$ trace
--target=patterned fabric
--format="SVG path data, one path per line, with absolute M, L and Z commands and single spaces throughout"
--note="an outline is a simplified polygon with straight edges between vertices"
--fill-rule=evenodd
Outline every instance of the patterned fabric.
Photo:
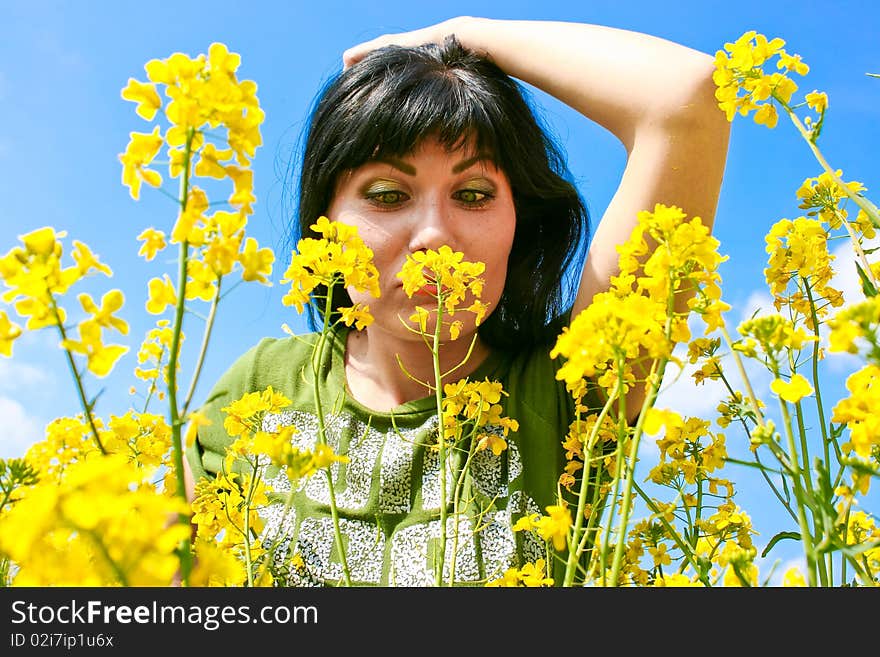
M 438 420 L 433 396 L 407 403 L 387 413 L 372 412 L 344 394 L 344 330 L 334 336 L 320 363 L 318 385 L 325 408 L 326 442 L 350 461 L 332 465 L 333 486 L 352 584 L 387 586 L 432 586 L 441 544 L 441 469 L 436 445 Z M 554 379 L 559 363 L 549 358 L 549 348 L 526 354 L 492 354 L 468 379 L 501 381 L 509 396 L 504 398 L 505 415 L 519 421 L 519 431 L 508 434 L 508 448 L 496 456 L 491 450 L 477 451 L 461 488 L 459 513 L 447 506 L 444 582 L 454 569 L 456 584 L 482 585 L 506 571 L 545 556 L 544 542 L 527 532 L 513 532 L 512 525 L 524 514 L 540 513 L 555 500 L 557 480 L 564 463 L 561 444 L 572 418 L 573 404 L 563 384 Z M 310 361 L 315 335 L 296 338 L 265 339 L 242 356 L 217 383 L 203 410 L 213 423 L 201 429 L 187 456 L 195 476 L 213 476 L 221 466 L 224 449 L 232 440 L 223 430 L 223 407 L 247 393 L 271 386 L 293 401 L 291 409 L 265 417 L 264 428 L 271 431 L 292 424 L 298 429 L 291 440 L 300 448 L 313 449 L 318 435 Z M 276 498 L 263 512 L 265 545 L 275 544 L 275 565 L 291 586 L 338 585 L 342 580 L 342 564 L 335 545 L 327 479 L 320 473 L 298 483 L 285 513 L 283 501 L 292 486 L 282 473 L 268 479 Z M 464 460 L 460 452 L 449 453 L 445 469 L 447 500 L 451 500 Z

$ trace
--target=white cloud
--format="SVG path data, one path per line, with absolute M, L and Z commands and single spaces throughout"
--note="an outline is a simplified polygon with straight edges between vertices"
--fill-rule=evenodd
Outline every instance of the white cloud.
M 830 283 L 831 286 L 841 291 L 847 304 L 856 303 L 864 299 L 859 276 L 855 265 L 856 256 L 850 239 L 845 239 L 835 248 L 829 251 L 834 258 L 832 264 L 835 274 Z M 871 240 L 865 240 L 863 248 L 868 249 L 880 247 L 880 238 L 875 238 Z M 873 259 L 870 255 L 868 259 L 870 263 Z
M 6 359 L 0 359 L 0 390 L 21 390 L 22 387 L 29 387 L 39 385 L 46 385 L 52 378 L 41 368 L 24 363 Z
M 677 412 L 682 415 L 710 419 L 715 415 L 717 404 L 729 395 L 722 382 L 718 380 L 706 380 L 701 384 L 697 384 L 691 375 L 699 368 L 686 362 L 686 349 L 677 348 L 675 356 L 683 360 L 684 368 L 680 371 L 677 365 L 671 363 L 667 368 L 663 386 L 658 395 L 655 406 L 659 408 L 668 408 Z M 722 358 L 722 367 L 725 367 L 727 358 Z
M 0 458 L 22 457 L 32 444 L 42 439 L 44 424 L 36 418 L 29 416 L 23 406 L 16 401 L 5 397 L 0 397 Z
M 845 239 L 835 248 L 829 252 L 833 257 L 832 266 L 835 272 L 829 284 L 833 288 L 841 291 L 845 300 L 845 305 L 835 309 L 830 309 L 829 318 L 841 310 L 849 306 L 860 302 L 865 298 L 862 289 L 855 263 L 857 258 L 849 239 Z M 820 325 L 820 345 L 825 349 L 827 366 L 830 372 L 837 374 L 848 374 L 864 366 L 864 359 L 854 354 L 828 351 L 828 336 L 830 331 L 826 321 Z M 863 248 L 868 249 L 880 247 L 880 237 L 864 242 Z M 869 262 L 874 258 L 869 256 Z
M 742 307 L 742 311 L 739 320 L 741 322 L 751 319 L 753 315 L 765 315 L 778 312 L 775 308 L 772 296 L 766 290 L 756 290 L 750 293 Z M 735 330 L 736 327 L 731 327 Z

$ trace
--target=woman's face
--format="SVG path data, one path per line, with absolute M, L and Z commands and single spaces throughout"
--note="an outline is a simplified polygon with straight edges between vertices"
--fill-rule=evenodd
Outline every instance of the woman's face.
M 444 245 L 463 253 L 465 261 L 483 261 L 485 285 L 480 298 L 492 313 L 504 288 L 508 259 L 514 236 L 516 220 L 512 191 L 506 175 L 494 166 L 488 156 L 465 147 L 450 151 L 434 139 L 427 139 L 408 155 L 369 162 L 340 176 L 327 215 L 332 220 L 356 226 L 361 237 L 374 254 L 374 263 L 380 273 L 381 296 L 375 299 L 366 293 L 348 290 L 354 303 L 369 304 L 375 322 L 366 330 L 388 332 L 395 336 L 421 340 L 402 325 L 401 319 L 408 320 L 418 304 L 429 309 L 436 307 L 436 300 L 426 292 L 418 292 L 408 299 L 398 275 L 408 255 L 429 249 L 437 250 Z M 469 341 L 476 328 L 473 312 L 457 312 L 453 318 L 464 323 L 459 340 Z M 474 298 L 466 298 L 460 308 L 467 308 Z

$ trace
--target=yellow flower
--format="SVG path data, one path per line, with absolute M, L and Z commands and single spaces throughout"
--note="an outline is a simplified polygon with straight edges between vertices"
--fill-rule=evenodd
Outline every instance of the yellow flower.
M 252 212 L 252 204 L 257 200 L 253 193 L 253 171 L 232 165 L 229 165 L 224 168 L 225 173 L 232 179 L 234 187 L 232 195 L 228 198 L 228 202 L 233 206 L 239 208 L 241 212 L 248 214 Z
M 273 252 L 270 248 L 259 249 L 257 241 L 254 238 L 248 237 L 245 242 L 244 249 L 238 254 L 238 261 L 242 266 L 243 270 L 242 277 L 244 281 L 258 281 L 264 284 L 271 285 L 267 278 L 271 273 L 275 256 Z
M 477 444 L 477 451 L 485 449 L 490 449 L 495 456 L 499 456 L 508 446 L 506 441 L 501 437 L 495 434 L 486 433 L 481 435 Z
M 783 587 L 806 587 L 806 582 L 804 576 L 797 567 L 791 567 L 785 572 L 783 580 Z
M 127 335 L 129 331 L 129 325 L 123 320 L 112 315 L 122 307 L 124 302 L 124 296 L 121 290 L 115 289 L 104 294 L 101 300 L 101 304 L 100 309 L 95 303 L 91 296 L 86 293 L 82 293 L 77 297 L 84 311 L 92 315 L 92 320 L 102 327 L 109 328 L 114 328 L 124 335 Z
M 463 252 L 454 252 L 448 245 L 443 245 L 436 251 L 430 249 L 407 255 L 401 270 L 397 275 L 403 282 L 404 291 L 410 298 L 418 290 L 426 291 L 435 298 L 446 314 L 453 315 L 469 291 L 478 302 L 482 293 L 484 282 L 482 275 L 485 269 L 485 263 L 463 261 Z M 478 325 L 487 311 L 482 303 L 473 303 L 466 310 L 474 312 Z M 452 330 L 452 339 L 456 338 L 460 330 L 460 326 Z
M 165 311 L 166 307 L 177 303 L 177 296 L 173 284 L 167 274 L 163 274 L 163 278 L 154 278 L 149 281 L 149 295 L 146 304 L 146 310 L 152 314 L 160 314 Z
M 351 307 L 339 308 L 340 317 L 344 324 L 348 326 L 355 325 L 356 329 L 360 331 L 371 324 L 374 319 L 369 310 L 369 305 L 362 305 L 358 304 Z
M 846 352 L 855 354 L 859 353 L 859 346 L 862 340 L 875 349 L 878 347 L 878 327 L 880 327 L 880 295 L 866 299 L 860 303 L 851 305 L 843 309 L 830 319 L 828 324 L 831 329 L 829 350 L 833 352 Z
M 698 581 L 694 581 L 686 575 L 682 573 L 675 573 L 667 575 L 658 575 L 653 582 L 653 587 L 703 587 L 704 585 Z
M 12 357 L 12 344 L 22 333 L 21 327 L 10 321 L 6 312 L 0 309 L 0 354 L 8 357 Z
M 200 426 L 209 426 L 212 422 L 205 415 L 197 411 L 189 414 L 188 419 L 188 424 L 184 440 L 186 448 L 190 448 L 193 444 L 197 435 Z
M 207 143 L 199 153 L 199 160 L 195 167 L 194 171 L 197 176 L 204 176 L 219 179 L 226 177 L 227 173 L 224 167 L 220 162 L 226 161 L 232 158 L 233 154 L 232 149 L 218 150 L 213 143 Z
M 807 74 L 809 71 L 809 66 L 803 62 L 800 55 L 788 55 L 785 51 L 781 51 L 779 60 L 777 63 L 777 68 L 795 72 L 802 76 Z
M 19 237 L 24 244 L 26 250 L 30 253 L 39 256 L 60 255 L 60 244 L 56 241 L 63 238 L 67 235 L 66 231 L 55 232 L 54 228 L 46 226 L 35 230 Z
M 790 55 L 783 48 L 785 41 L 778 38 L 770 40 L 755 31 L 747 31 L 733 43 L 726 43 L 724 49 L 716 52 L 713 79 L 716 85 L 715 95 L 719 106 L 725 113 L 730 122 L 737 113 L 744 116 L 757 109 L 754 118 L 755 122 L 772 128 L 776 125 L 778 118 L 773 102 L 789 103 L 798 86 L 786 74 L 792 71 L 804 76 L 809 69 L 799 55 Z M 762 67 L 775 56 L 779 57 L 776 66 L 778 71 L 767 75 Z
M 222 587 L 235 587 L 244 585 L 247 581 L 247 575 L 244 561 L 237 558 L 234 552 L 215 542 L 199 537 L 194 543 L 195 562 L 189 578 L 189 585 L 193 587 L 205 587 L 209 586 Z
M 165 234 L 161 231 L 151 228 L 147 228 L 138 235 L 137 240 L 145 242 L 140 248 L 138 255 L 143 256 L 148 262 L 154 259 L 158 251 L 163 250 L 166 246 Z
M 756 124 L 763 125 L 772 129 L 778 124 L 778 115 L 774 106 L 770 104 L 764 104 L 756 111 L 753 118 Z
M 118 359 L 128 351 L 128 347 L 117 345 L 104 345 L 102 341 L 101 328 L 98 323 L 92 320 L 86 320 L 78 325 L 80 340 L 67 339 L 62 341 L 62 347 L 74 353 L 86 355 L 88 369 L 98 377 L 104 377 L 111 371 Z
M 821 114 L 827 110 L 828 104 L 828 98 L 826 92 L 820 92 L 814 91 L 805 95 L 805 100 L 810 108 Z
M 151 133 L 130 132 L 130 141 L 124 153 L 118 156 L 123 165 L 122 182 L 129 188 L 131 197 L 136 200 L 139 198 L 141 184 L 143 180 L 154 187 L 159 187 L 162 181 L 161 176 L 158 172 L 144 168 L 155 158 L 164 142 L 157 125 Z
M 794 374 L 788 383 L 779 378 L 775 379 L 770 386 L 772 391 L 781 397 L 786 401 L 792 403 L 797 403 L 803 398 L 813 393 L 813 388 L 805 377 L 799 374 Z
M 218 276 L 207 264 L 200 260 L 194 258 L 187 261 L 187 282 L 185 292 L 186 299 L 190 300 L 198 298 L 204 301 L 211 301 L 214 297 L 216 293 L 216 283 Z
M 147 121 L 151 121 L 154 117 L 157 111 L 161 106 L 161 100 L 154 84 L 150 83 L 141 83 L 133 78 L 129 78 L 127 86 L 122 90 L 121 95 L 123 99 L 137 103 L 136 113 Z
M 533 563 L 526 563 L 521 569 L 509 568 L 503 573 L 501 577 L 487 582 L 486 587 L 541 587 L 552 586 L 554 582 L 553 578 L 546 576 L 546 563 L 544 559 L 539 559 Z
M 315 232 L 324 235 L 322 239 L 306 238 L 300 239 L 290 264 L 282 279 L 281 283 L 291 283 L 291 288 L 281 301 L 285 305 L 293 305 L 301 313 L 315 288 L 321 285 L 330 288 L 340 278 L 344 287 L 352 287 L 359 291 L 366 291 L 375 297 L 379 297 L 379 274 L 372 261 L 373 253 L 358 236 L 356 227 L 330 221 L 322 216 L 311 227 Z
M 560 552 L 565 548 L 568 535 L 568 531 L 572 523 L 571 513 L 567 507 L 560 505 L 546 506 L 547 516 L 542 516 L 537 522 L 537 530 L 540 536 L 546 540 L 551 540 L 555 549 Z
M 846 378 L 846 388 L 850 391 L 850 396 L 838 402 L 833 409 L 832 422 L 845 423 L 850 431 L 850 440 L 844 447 L 844 451 L 854 451 L 863 458 L 869 458 L 880 442 L 880 415 L 876 412 L 880 405 L 880 365 L 869 364 Z
M 349 457 L 342 455 L 337 455 L 329 445 L 323 444 L 318 444 L 315 448 L 313 456 L 315 468 L 320 469 L 325 468 L 336 462 L 345 463 L 349 462 Z
M 61 479 L 41 481 L 0 520 L 0 551 L 12 558 L 18 567 L 14 584 L 21 586 L 170 586 L 179 567 L 176 551 L 180 541 L 189 537 L 190 528 L 180 523 L 169 523 L 168 518 L 187 511 L 187 505 L 178 498 L 173 498 L 160 494 L 148 480 L 154 472 L 136 466 L 124 456 L 92 454 L 89 458 L 71 464 Z
M 98 258 L 90 249 L 87 245 L 74 239 L 73 243 L 74 249 L 71 255 L 74 259 L 79 276 L 84 276 L 93 270 L 103 273 L 108 276 L 112 276 L 112 270 L 106 265 L 100 262 Z

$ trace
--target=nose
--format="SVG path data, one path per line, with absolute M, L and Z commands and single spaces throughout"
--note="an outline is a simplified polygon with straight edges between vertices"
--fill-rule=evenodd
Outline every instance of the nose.
M 455 250 L 452 213 L 453 209 L 447 200 L 440 198 L 426 199 L 416 208 L 414 214 L 409 246 L 410 252 L 414 252 L 431 249 L 437 251 L 442 245 L 447 245 Z

